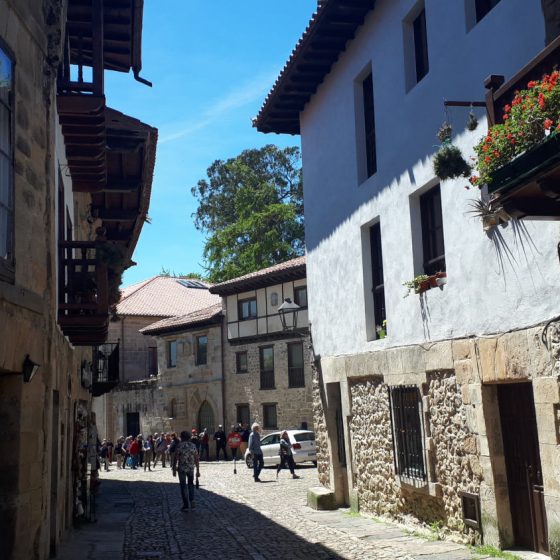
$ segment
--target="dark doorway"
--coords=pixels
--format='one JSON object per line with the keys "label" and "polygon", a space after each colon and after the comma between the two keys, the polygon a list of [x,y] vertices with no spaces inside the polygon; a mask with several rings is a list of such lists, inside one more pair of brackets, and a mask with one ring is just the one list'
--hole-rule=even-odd
{"label": "dark doorway", "polygon": [[498,385],[498,397],[510,503],[515,545],[542,553],[548,553],[547,527],[537,427],[532,387],[531,383]]}
{"label": "dark doorway", "polygon": [[126,420],[126,433],[135,437],[140,434],[140,429],[139,412],[134,412],[132,413],[127,413]]}

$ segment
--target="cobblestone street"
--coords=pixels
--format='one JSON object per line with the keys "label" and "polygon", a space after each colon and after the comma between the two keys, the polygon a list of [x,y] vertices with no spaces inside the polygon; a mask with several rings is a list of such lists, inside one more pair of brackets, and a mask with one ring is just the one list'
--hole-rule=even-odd
{"label": "cobblestone street", "polygon": [[345,511],[315,511],[306,506],[306,489],[317,484],[316,469],[310,466],[297,468],[300,479],[293,480],[287,470],[282,471],[277,482],[274,469],[268,468],[261,473],[262,484],[254,483],[249,469],[241,462],[237,462],[237,474],[233,473],[233,462],[201,463],[200,489],[196,493],[196,509],[182,513],[178,479],[172,477],[171,469],[158,466],[155,471],[113,469],[102,473],[97,509],[97,521],[74,531],[56,556],[61,560],[90,559],[135,560],[148,559],[169,560],[215,558],[231,559],[248,558],[255,560],[283,559],[388,559],[459,560],[482,557],[472,555],[468,549],[451,542],[423,540],[404,532],[395,526],[352,515]]}

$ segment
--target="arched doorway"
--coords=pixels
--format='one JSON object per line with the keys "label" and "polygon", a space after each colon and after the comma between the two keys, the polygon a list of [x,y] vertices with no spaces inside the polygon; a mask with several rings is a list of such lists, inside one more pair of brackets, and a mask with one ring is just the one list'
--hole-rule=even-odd
{"label": "arched doorway", "polygon": [[199,410],[198,417],[198,429],[200,433],[206,427],[209,435],[213,434],[215,430],[213,409],[212,408],[208,401],[204,401],[201,405]]}

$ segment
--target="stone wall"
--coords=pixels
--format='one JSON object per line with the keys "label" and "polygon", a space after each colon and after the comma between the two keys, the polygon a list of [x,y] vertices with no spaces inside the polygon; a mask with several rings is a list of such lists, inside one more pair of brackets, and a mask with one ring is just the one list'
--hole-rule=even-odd
{"label": "stone wall", "polygon": [[316,438],[317,460],[317,465],[319,482],[324,486],[330,488],[330,457],[327,433],[327,427],[324,406],[324,401],[320,375],[320,365],[312,364],[312,382],[313,416]]}
{"label": "stone wall", "polygon": [[[251,421],[263,422],[263,404],[276,404],[277,416],[277,427],[265,428],[264,433],[277,429],[300,428],[305,421],[309,429],[313,429],[312,380],[309,352],[309,339],[296,337],[292,339],[261,340],[245,344],[225,344],[224,368],[226,399],[226,424],[233,424],[236,420],[236,404],[249,404]],[[304,374],[305,388],[290,388],[288,381],[288,358],[287,343],[301,341],[303,344]],[[260,389],[260,362],[259,347],[273,345],[274,352],[275,389]],[[248,373],[236,373],[236,353],[247,351]]]}

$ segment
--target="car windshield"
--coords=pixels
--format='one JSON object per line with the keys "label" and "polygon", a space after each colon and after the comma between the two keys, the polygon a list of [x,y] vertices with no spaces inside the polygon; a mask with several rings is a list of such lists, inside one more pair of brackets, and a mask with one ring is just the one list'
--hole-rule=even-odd
{"label": "car windshield", "polygon": [[293,439],[294,438],[296,442],[309,441],[314,441],[315,439],[315,434],[312,432],[306,432],[304,433],[298,433],[293,435]]}

